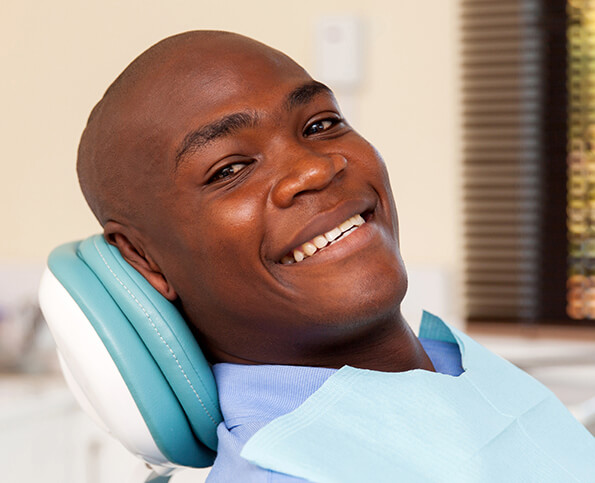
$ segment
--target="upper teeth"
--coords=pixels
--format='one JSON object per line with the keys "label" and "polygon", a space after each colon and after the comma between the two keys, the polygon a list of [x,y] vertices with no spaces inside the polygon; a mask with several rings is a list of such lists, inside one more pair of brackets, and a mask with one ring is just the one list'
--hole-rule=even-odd
{"label": "upper teeth", "polygon": [[315,254],[316,252],[330,244],[332,244],[342,235],[347,235],[366,222],[358,213],[342,223],[338,226],[323,234],[315,237],[311,240],[298,247],[281,259],[281,264],[290,264],[296,262],[300,262],[306,258]]}

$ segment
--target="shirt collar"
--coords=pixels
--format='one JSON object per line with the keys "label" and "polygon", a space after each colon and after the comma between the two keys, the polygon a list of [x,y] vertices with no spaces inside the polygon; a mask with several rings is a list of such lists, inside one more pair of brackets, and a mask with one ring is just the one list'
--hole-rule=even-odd
{"label": "shirt collar", "polygon": [[[226,363],[220,363],[213,366],[213,372],[217,383],[221,410],[228,429],[243,423],[257,421],[268,422],[297,408],[321,386],[337,370],[327,368],[279,365],[246,365]],[[419,338],[455,344],[462,349],[452,330],[438,317],[424,311],[422,317]],[[461,357],[455,349],[456,354],[449,355],[448,368],[453,364],[452,359],[457,358],[457,367]],[[437,368],[441,372],[450,373],[450,370],[441,371]]]}
{"label": "shirt collar", "polygon": [[299,406],[323,384],[337,370],[326,368],[275,365],[243,365],[224,363],[213,365],[213,371],[217,384],[222,414],[229,429],[234,426],[249,421],[269,421],[277,417],[294,410]]}

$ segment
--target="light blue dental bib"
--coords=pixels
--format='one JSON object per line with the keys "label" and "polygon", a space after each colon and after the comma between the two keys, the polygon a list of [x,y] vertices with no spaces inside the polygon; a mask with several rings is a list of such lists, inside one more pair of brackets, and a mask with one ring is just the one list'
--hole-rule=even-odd
{"label": "light blue dental bib", "polygon": [[519,369],[490,352],[456,329],[450,328],[435,316],[424,312],[419,336],[458,343],[465,372],[458,377],[418,370],[401,373],[385,373],[344,367],[332,376],[298,409],[273,421],[255,434],[243,448],[241,456],[264,468],[318,482],[557,482],[595,482],[595,438],[576,420],[547,388]]}

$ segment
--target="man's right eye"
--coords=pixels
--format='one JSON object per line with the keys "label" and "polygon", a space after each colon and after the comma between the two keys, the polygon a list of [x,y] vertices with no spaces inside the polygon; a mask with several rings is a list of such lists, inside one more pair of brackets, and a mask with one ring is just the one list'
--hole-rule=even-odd
{"label": "man's right eye", "polygon": [[208,181],[208,184],[228,178],[232,177],[250,164],[247,162],[243,162],[241,163],[235,163],[225,166],[217,171]]}
{"label": "man's right eye", "polygon": [[312,123],[308,126],[304,132],[304,136],[308,136],[318,134],[332,128],[333,127],[338,124],[341,120],[337,118],[328,118],[326,119],[322,119]]}

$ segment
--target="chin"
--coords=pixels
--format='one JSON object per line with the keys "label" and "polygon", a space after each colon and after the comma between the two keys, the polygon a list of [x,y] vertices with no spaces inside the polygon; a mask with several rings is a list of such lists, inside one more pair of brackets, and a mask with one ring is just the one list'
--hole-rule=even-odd
{"label": "chin", "polygon": [[315,300],[310,300],[308,308],[325,307],[320,313],[325,313],[324,317],[319,317],[319,323],[328,328],[333,327],[344,330],[357,330],[358,327],[363,329],[392,320],[400,317],[400,306],[407,290],[407,275],[401,260],[394,265],[383,265],[382,270],[367,272],[365,276],[353,277],[349,279],[350,283],[339,286],[329,285],[328,289],[319,293]]}

